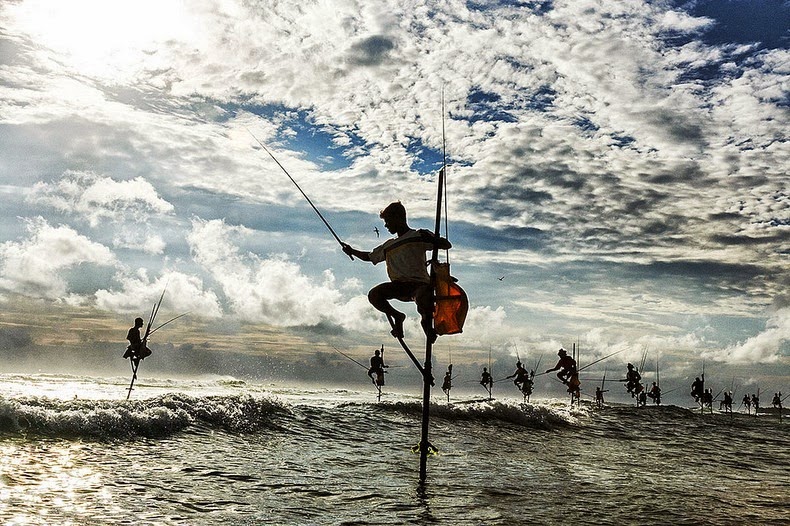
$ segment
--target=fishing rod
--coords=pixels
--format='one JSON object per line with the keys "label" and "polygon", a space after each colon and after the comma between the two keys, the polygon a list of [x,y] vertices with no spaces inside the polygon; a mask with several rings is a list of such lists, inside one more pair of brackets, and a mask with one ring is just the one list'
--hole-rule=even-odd
{"label": "fishing rod", "polygon": [[[285,168],[272,153],[249,129],[245,128],[253,138],[275,162],[296,187],[323,222],[333,236],[342,247],[346,245],[339,237],[331,226],[311,200]],[[351,260],[354,259],[352,255],[348,254]]]}
{"label": "fishing rod", "polygon": [[333,345],[331,347],[337,352],[361,367],[367,370],[370,368],[343,352],[338,349]]}
{"label": "fishing rod", "polygon": [[601,358],[590,363],[579,369],[578,370],[579,372],[596,364],[610,357],[625,351],[625,349],[621,349],[620,351],[617,351]]}
{"label": "fishing rod", "polygon": [[644,374],[644,370],[646,361],[648,356],[648,350],[649,349],[645,348],[642,355],[642,359],[640,365],[640,369],[637,371],[641,374]]}
{"label": "fishing rod", "polygon": [[157,331],[163,327],[176,320],[190,313],[192,311],[187,312],[179,315],[163,323],[152,330],[150,331],[149,336],[153,334]]}

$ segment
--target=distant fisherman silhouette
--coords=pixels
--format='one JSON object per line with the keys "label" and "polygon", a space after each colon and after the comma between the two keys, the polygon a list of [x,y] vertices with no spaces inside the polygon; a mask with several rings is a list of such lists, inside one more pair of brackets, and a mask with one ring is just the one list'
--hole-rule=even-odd
{"label": "distant fisherman silhouette", "polygon": [[731,391],[725,391],[723,394],[724,398],[720,403],[720,410],[724,410],[726,412],[732,412],[733,397]]}
{"label": "distant fisherman silhouette", "polygon": [[713,401],[713,394],[712,389],[705,389],[704,394],[703,392],[702,402],[703,408],[706,407],[710,408],[711,412],[713,411],[712,407]]}
{"label": "distant fisherman silhouette", "polygon": [[641,377],[640,373],[634,367],[631,363],[627,363],[627,368],[628,370],[626,376],[626,387],[627,391],[631,394],[632,398],[641,392],[640,386],[642,387],[640,383]]}
{"label": "distant fisherman silhouette", "polygon": [[661,401],[661,390],[657,383],[653,382],[650,390],[646,395],[651,398],[656,405],[660,405]]}
{"label": "distant fisherman silhouette", "polygon": [[772,400],[772,404],[774,408],[782,409],[782,397],[781,392],[779,392],[774,394],[774,396]]}
{"label": "distant fisherman silhouette", "polygon": [[369,252],[358,250],[345,243],[341,244],[345,254],[376,264],[385,261],[388,275],[391,281],[377,285],[368,292],[368,300],[378,310],[385,313],[392,327],[393,337],[404,338],[403,325],[406,315],[391,306],[390,300],[409,302],[414,301],[421,316],[421,325],[430,343],[435,342],[437,335],[433,327],[433,307],[431,299],[430,277],[427,270],[426,252],[434,248],[434,242],[442,251],[451,248],[450,242],[442,237],[438,238],[428,230],[415,230],[408,226],[405,207],[398,201],[387,206],[380,214],[386,229],[397,236],[386,241]]}
{"label": "distant fisherman silhouette", "polygon": [[136,318],[134,327],[130,328],[126,338],[130,343],[123,356],[124,359],[129,358],[137,365],[139,361],[151,355],[152,351],[145,346],[143,344],[140,334],[140,329],[144,326],[144,321],[141,317]]}
{"label": "distant fisherman silhouette", "polygon": [[444,393],[448,395],[452,387],[452,364],[450,364],[444,377],[443,382],[441,387]]}
{"label": "distant fisherman silhouette", "polygon": [[692,384],[691,389],[691,396],[694,397],[696,402],[700,404],[700,400],[703,398],[704,390],[704,373],[701,378],[697,376]]}
{"label": "distant fisherman silhouette", "polygon": [[481,379],[479,383],[486,388],[489,392],[493,386],[493,379],[491,375],[488,371],[486,367],[484,367],[482,372]]}
{"label": "distant fisherman silhouette", "polygon": [[520,361],[517,361],[516,366],[516,371],[512,374],[505,378],[508,379],[515,378],[513,384],[521,391],[523,391],[523,387],[525,383],[529,381],[529,373]]}
{"label": "distant fisherman silhouette", "polygon": [[596,405],[598,408],[602,408],[604,404],[604,394],[602,393],[608,392],[608,390],[604,390],[599,387],[596,387],[595,397],[595,401]]}
{"label": "distant fisherman silhouette", "polygon": [[387,366],[384,364],[383,357],[380,350],[376,349],[373,356],[370,359],[370,367],[368,371],[368,375],[377,387],[385,386],[384,377],[385,372],[384,370]]}

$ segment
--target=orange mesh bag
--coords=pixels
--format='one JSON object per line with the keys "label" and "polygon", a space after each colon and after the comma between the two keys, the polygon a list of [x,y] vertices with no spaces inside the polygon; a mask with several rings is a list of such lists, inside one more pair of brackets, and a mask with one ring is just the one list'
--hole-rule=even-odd
{"label": "orange mesh bag", "polygon": [[468,298],[463,289],[456,283],[456,279],[450,275],[449,263],[436,263],[434,267],[435,277],[435,292],[434,329],[438,335],[448,335],[461,333],[468,310]]}

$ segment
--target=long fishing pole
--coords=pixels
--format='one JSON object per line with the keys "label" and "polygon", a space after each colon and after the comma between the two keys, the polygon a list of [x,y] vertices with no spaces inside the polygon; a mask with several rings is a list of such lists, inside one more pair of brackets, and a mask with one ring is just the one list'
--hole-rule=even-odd
{"label": "long fishing pole", "polygon": [[338,349],[334,346],[332,346],[333,349],[340,354],[361,367],[367,370],[370,369],[365,365],[348,355],[348,354],[344,353]]}
{"label": "long fishing pole", "polygon": [[621,349],[623,350],[617,351],[601,358],[590,363],[579,369],[578,370],[579,372],[596,364],[610,357],[620,353],[624,351],[626,349]]}
{"label": "long fishing pole", "polygon": [[[342,247],[345,245],[325,218],[307,195],[286,169],[265,145],[247,128],[248,132],[253,138],[275,162],[296,187],[323,222],[333,236]],[[348,254],[351,259],[354,259],[352,255]]]}
{"label": "long fishing pole", "polygon": [[179,315],[170,319],[167,321],[161,324],[152,330],[150,331],[149,336],[153,334],[160,329],[165,326],[172,322],[185,316],[191,312],[191,311]]}

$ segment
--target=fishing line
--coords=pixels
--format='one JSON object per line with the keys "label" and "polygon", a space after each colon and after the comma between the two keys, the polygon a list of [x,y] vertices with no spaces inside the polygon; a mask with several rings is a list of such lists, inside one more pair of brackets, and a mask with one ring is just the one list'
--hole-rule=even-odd
{"label": "fishing line", "polygon": [[[296,187],[323,222],[333,236],[342,247],[345,245],[325,218],[311,200],[285,168],[265,145],[247,128],[245,128],[253,138],[275,162]],[[350,259],[355,259],[349,253]]]}

